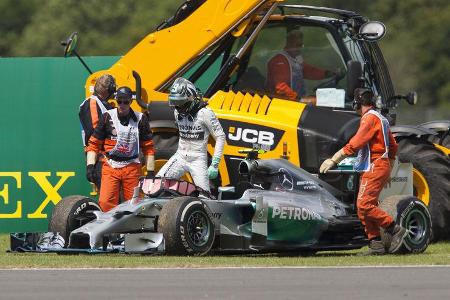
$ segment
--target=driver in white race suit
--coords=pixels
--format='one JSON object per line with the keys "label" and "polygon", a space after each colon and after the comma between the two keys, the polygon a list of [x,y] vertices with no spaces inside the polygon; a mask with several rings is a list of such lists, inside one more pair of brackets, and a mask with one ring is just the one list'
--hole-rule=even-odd
{"label": "driver in white race suit", "polygon": [[[170,89],[169,98],[169,105],[174,109],[175,121],[179,130],[179,139],[178,148],[176,152],[160,170],[156,176],[179,179],[186,172],[190,173],[195,184],[206,192],[210,193],[209,179],[215,179],[218,175],[218,168],[223,151],[225,140],[225,134],[215,114],[202,99],[201,95],[193,83],[181,77],[176,79]],[[208,168],[207,144],[210,133],[216,141],[211,164]]]}

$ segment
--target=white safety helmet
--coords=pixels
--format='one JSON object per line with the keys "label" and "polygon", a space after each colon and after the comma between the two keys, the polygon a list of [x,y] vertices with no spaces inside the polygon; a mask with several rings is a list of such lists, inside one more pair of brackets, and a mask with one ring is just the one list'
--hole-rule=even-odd
{"label": "white safety helmet", "polygon": [[183,111],[189,111],[197,101],[201,99],[201,96],[195,85],[185,78],[180,77],[175,80],[170,89],[169,95],[168,100],[169,98],[169,105],[174,108],[178,110],[183,109]]}

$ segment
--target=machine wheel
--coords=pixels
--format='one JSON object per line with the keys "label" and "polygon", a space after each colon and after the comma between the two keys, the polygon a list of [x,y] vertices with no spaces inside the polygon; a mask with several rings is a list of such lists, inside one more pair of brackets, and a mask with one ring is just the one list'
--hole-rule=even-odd
{"label": "machine wheel", "polygon": [[158,232],[162,232],[165,240],[165,247],[167,254],[176,255],[204,255],[209,252],[213,244],[215,236],[214,224],[210,215],[209,210],[201,200],[193,197],[179,197],[171,200],[165,204],[161,210],[158,221]]}
{"label": "machine wheel", "polygon": [[445,148],[450,148],[450,134],[446,133],[448,134],[443,138],[442,142],[442,146],[447,147]]}
{"label": "machine wheel", "polygon": [[87,197],[79,195],[73,195],[61,199],[53,209],[48,228],[48,231],[53,232],[58,232],[64,239],[65,243],[65,247],[67,247],[70,233],[74,230],[95,219],[95,215],[91,212],[101,210],[98,204],[91,199]]}
{"label": "machine wheel", "polygon": [[400,139],[399,146],[399,158],[401,162],[412,162],[414,169],[414,194],[419,198],[428,206],[432,217],[433,225],[433,240],[446,239],[450,239],[450,159],[445,156],[430,143],[417,138]]}
{"label": "machine wheel", "polygon": [[[390,196],[381,202],[380,207],[393,217],[396,223],[406,228],[408,233],[401,247],[396,253],[422,253],[428,246],[432,236],[432,227],[431,216],[427,207],[421,200],[413,196]],[[383,230],[382,230],[381,235],[383,240],[385,238]]]}
{"label": "machine wheel", "polygon": [[450,148],[450,130],[446,130],[448,131],[442,131],[440,132],[436,135],[432,135],[428,138],[428,142],[429,141],[432,143],[438,144],[447,148]]}

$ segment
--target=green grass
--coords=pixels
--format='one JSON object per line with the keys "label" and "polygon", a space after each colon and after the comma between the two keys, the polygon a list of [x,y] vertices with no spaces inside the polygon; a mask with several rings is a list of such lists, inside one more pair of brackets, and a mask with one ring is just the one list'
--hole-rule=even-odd
{"label": "green grass", "polygon": [[85,268],[89,267],[100,268],[123,268],[146,267],[235,267],[280,266],[369,266],[392,265],[450,265],[450,242],[431,244],[424,253],[413,255],[358,256],[358,253],[364,252],[367,248],[359,250],[328,252],[319,252],[315,256],[307,257],[270,255],[222,256],[190,257],[133,255],[115,254],[100,254],[90,255],[86,254],[76,255],[60,255],[52,253],[10,253],[6,252],[9,248],[9,235],[3,234],[0,238],[0,268]]}

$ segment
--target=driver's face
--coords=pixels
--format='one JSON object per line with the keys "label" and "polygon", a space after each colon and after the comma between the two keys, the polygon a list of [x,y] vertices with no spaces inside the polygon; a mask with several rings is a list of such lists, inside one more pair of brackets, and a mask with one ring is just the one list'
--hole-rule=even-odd
{"label": "driver's face", "polygon": [[179,112],[177,113],[183,114],[187,113],[189,109],[191,103],[189,102],[186,103],[180,106],[175,106],[175,109]]}

